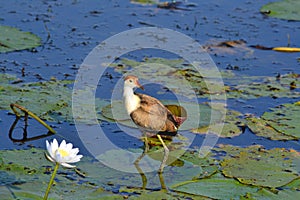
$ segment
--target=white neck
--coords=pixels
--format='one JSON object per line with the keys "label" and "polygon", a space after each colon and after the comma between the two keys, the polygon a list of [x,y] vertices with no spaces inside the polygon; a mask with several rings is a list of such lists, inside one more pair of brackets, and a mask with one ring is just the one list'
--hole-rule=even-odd
{"label": "white neck", "polygon": [[124,86],[123,96],[125,105],[125,108],[127,112],[129,115],[140,106],[140,98],[134,94],[133,89],[133,88],[126,86]]}

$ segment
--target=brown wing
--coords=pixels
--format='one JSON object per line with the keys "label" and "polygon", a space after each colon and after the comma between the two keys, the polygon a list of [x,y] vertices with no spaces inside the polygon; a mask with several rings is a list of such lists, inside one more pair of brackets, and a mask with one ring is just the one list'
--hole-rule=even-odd
{"label": "brown wing", "polygon": [[140,103],[140,107],[131,113],[131,117],[136,124],[141,127],[144,128],[156,131],[160,131],[173,132],[177,131],[178,124],[174,118],[173,114],[158,100],[157,99],[147,95],[143,94],[135,94],[141,99]]}
{"label": "brown wing", "polygon": [[165,107],[160,101],[153,97],[143,94],[136,94],[140,99],[140,106],[144,111],[157,116],[160,117],[165,117],[167,113],[167,109]]}

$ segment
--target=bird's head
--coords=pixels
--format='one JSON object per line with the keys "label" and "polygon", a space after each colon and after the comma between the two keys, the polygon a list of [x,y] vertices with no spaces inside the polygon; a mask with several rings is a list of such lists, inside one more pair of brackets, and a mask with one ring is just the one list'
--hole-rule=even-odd
{"label": "bird's head", "polygon": [[124,86],[127,87],[125,86],[132,88],[132,89],[137,88],[143,89],[144,90],[143,86],[139,83],[138,78],[138,77],[131,75],[127,75],[129,76],[124,77]]}

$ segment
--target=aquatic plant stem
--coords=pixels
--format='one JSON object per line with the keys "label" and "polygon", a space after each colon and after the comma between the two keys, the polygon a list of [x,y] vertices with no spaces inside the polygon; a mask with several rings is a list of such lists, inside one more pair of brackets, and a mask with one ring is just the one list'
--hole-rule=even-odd
{"label": "aquatic plant stem", "polygon": [[47,200],[48,198],[49,193],[52,185],[54,181],[54,179],[56,175],[57,171],[59,167],[59,163],[56,163],[55,167],[53,172],[49,183],[43,199],[43,200]]}
{"label": "aquatic plant stem", "polygon": [[22,117],[21,116],[17,111],[15,108],[15,107],[19,109],[25,113],[26,120],[25,121],[27,124],[28,116],[28,115],[35,119],[36,120],[49,130],[51,133],[55,134],[56,132],[47,124],[37,116],[33,113],[27,109],[17,104],[12,103],[11,105],[10,103],[10,106],[13,111],[18,118]]}

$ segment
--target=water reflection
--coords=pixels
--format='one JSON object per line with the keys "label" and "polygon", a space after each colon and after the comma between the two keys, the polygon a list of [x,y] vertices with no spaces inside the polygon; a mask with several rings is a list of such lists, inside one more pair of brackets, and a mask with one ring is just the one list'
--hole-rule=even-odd
{"label": "water reflection", "polygon": [[13,133],[14,133],[16,126],[21,118],[17,116],[10,128],[9,131],[8,135],[10,140],[13,142],[25,143],[26,142],[36,140],[47,137],[54,134],[50,131],[47,132],[47,133],[36,136],[30,137],[28,137],[28,131],[27,133],[28,124],[27,119],[29,118],[25,118],[24,123],[24,127],[22,127],[23,132],[22,134],[22,138],[15,138]]}
{"label": "water reflection", "polygon": [[[162,145],[155,135],[154,137],[153,134],[146,132],[143,135],[142,139],[144,142],[144,148],[142,153],[134,162],[134,164],[141,177],[142,181],[142,189],[146,189],[148,181],[146,174],[143,171],[139,164],[140,161],[147,155],[153,159],[159,159],[161,158],[160,154],[164,154],[164,155],[161,160],[161,165],[170,165],[175,166],[173,165],[179,166],[179,167],[184,165],[183,161],[173,157],[173,155],[169,156],[173,158],[165,157],[164,153],[160,151],[162,147]],[[164,135],[162,137],[167,145],[168,144],[169,147],[175,147],[170,149],[174,150],[178,150],[178,148],[182,147],[182,143],[176,143],[172,141],[172,136],[168,136]],[[167,190],[167,188],[163,174],[159,167],[157,170],[157,172],[162,190]]]}

